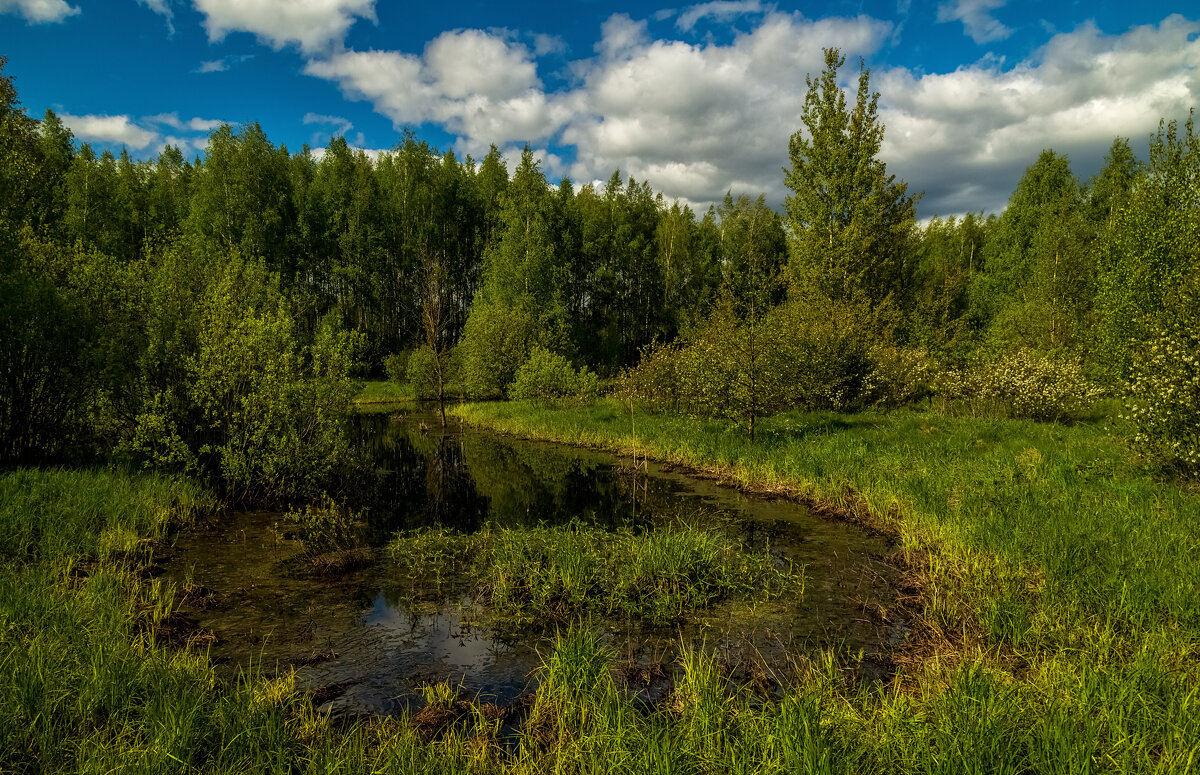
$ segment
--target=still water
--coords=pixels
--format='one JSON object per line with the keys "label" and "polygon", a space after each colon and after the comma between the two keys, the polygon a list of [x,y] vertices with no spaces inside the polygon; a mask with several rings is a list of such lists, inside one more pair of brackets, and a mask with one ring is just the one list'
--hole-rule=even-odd
{"label": "still water", "polygon": [[[883,560],[889,550],[885,542],[852,525],[819,519],[795,503],[748,496],[703,479],[608,454],[506,437],[454,423],[443,432],[433,415],[401,410],[358,414],[354,420],[357,439],[373,462],[374,474],[354,498],[367,512],[372,546],[381,547],[398,531],[435,524],[469,532],[485,525],[552,525],[577,520],[604,527],[642,527],[681,521],[698,523],[740,539],[748,550],[769,551],[780,564],[804,568],[805,590],[802,598],[720,605],[681,625],[652,627],[636,620],[596,620],[589,625],[601,629],[628,673],[645,679],[631,690],[651,699],[670,682],[670,672],[654,666],[669,663],[682,644],[696,644],[717,652],[730,663],[782,668],[789,656],[824,647],[866,656],[859,669],[868,677],[882,670],[877,655],[903,633],[903,623],[882,624],[874,612],[893,603],[894,569]],[[367,568],[332,579],[297,572],[298,545],[275,529],[280,513],[245,512],[220,516],[211,525],[177,535],[166,570],[174,582],[195,590],[185,597],[181,612],[217,637],[209,651],[226,676],[255,664],[269,672],[294,667],[300,687],[313,691],[318,702],[339,715],[386,714],[421,705],[419,687],[444,680],[502,705],[529,691],[551,634],[508,629],[462,591],[431,595],[400,577],[381,551]]]}

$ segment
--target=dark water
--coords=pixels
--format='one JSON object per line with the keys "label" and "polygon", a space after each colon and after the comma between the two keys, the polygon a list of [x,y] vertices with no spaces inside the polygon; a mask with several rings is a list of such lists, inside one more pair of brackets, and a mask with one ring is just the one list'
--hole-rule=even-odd
{"label": "dark water", "polygon": [[[805,592],[801,599],[720,605],[681,627],[649,627],[638,621],[598,620],[631,675],[646,675],[648,666],[672,659],[682,643],[700,643],[736,663],[782,667],[787,655],[824,647],[867,654],[863,673],[878,672],[871,658],[900,633],[879,623],[872,611],[892,603],[893,569],[883,561],[887,544],[851,525],[821,520],[792,502],[748,497],[728,488],[649,464],[639,468],[613,455],[514,439],[454,424],[443,433],[433,416],[399,412],[356,415],[357,437],[375,464],[374,476],[354,497],[367,511],[372,545],[381,546],[399,530],[439,524],[468,532],[489,523],[507,526],[565,523],[573,519],[604,527],[641,527],[684,520],[721,530],[741,539],[748,549],[772,552],[778,562],[804,568]],[[548,641],[545,634],[507,631],[489,620],[488,612],[464,595],[432,597],[398,579],[386,559],[340,578],[312,577],[294,572],[299,547],[274,529],[279,513],[249,512],[223,516],[212,526],[178,535],[167,571],[175,582],[199,588],[186,598],[181,611],[218,637],[210,652],[226,675],[256,663],[268,671],[294,666],[300,686],[314,690],[336,713],[392,713],[419,703],[419,686],[444,680],[504,705],[528,690]],[[651,697],[658,688],[653,680],[631,688]]]}

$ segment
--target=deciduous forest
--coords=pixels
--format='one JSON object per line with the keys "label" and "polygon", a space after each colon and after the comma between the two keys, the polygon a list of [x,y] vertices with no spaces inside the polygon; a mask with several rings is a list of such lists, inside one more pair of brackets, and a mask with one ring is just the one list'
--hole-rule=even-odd
{"label": "deciduous forest", "polygon": [[[616,170],[604,184],[549,180],[529,147],[511,170],[495,145],[482,160],[436,149],[411,132],[375,159],[336,137],[322,150],[276,146],[257,124],[219,127],[196,159],[171,146],[143,161],[80,144],[54,113],[27,116],[12,80],[0,70],[0,468],[0,771],[365,771],[1189,772],[1200,763],[1200,565],[1200,140],[1192,121],[1164,120],[1150,138],[1115,137],[1100,174],[1082,181],[1052,148],[1031,160],[1003,211],[917,219],[920,195],[887,171],[870,71],[829,48],[779,160],[789,194],[778,210],[759,192],[733,191],[701,213]],[[430,557],[479,578],[480,598],[531,622],[549,616],[562,624],[522,721],[508,721],[445,684],[428,688],[427,707],[446,710],[435,730],[399,718],[333,721],[285,670],[217,680],[203,647],[170,641],[172,611],[194,592],[166,587],[143,570],[176,530],[236,509],[285,511],[309,544],[365,552],[353,494],[379,475],[351,422],[365,384],[415,407],[437,401],[419,434],[464,424],[682,466],[859,526],[887,541],[897,601],[871,615],[895,627],[884,678],[867,682],[836,649],[797,655],[774,690],[735,678],[700,647],[684,649],[667,700],[639,704],[617,690],[596,615],[659,616],[762,588],[783,596],[804,585],[759,556],[675,526],[654,537],[572,526],[563,533],[404,533],[393,540],[388,561],[428,579]],[[563,553],[587,553],[597,580],[574,589]],[[499,589],[546,572],[551,591]],[[639,569],[615,591],[600,583],[626,565]],[[609,595],[608,613],[573,607]],[[694,564],[667,571],[664,557],[694,557]]]}

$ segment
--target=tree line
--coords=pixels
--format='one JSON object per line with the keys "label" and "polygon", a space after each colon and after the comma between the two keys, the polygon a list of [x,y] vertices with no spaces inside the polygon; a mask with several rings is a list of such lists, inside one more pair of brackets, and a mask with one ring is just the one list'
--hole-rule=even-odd
{"label": "tree line", "polygon": [[939,392],[937,382],[974,385],[1006,358],[1021,356],[1024,370],[1073,375],[1112,390],[1136,377],[1143,349],[1194,301],[1200,232],[1200,152],[1192,125],[1162,124],[1142,163],[1126,138],[1116,138],[1100,175],[1081,183],[1064,156],[1047,149],[1025,172],[1003,213],[915,221],[916,197],[878,159],[884,131],[865,67],[849,100],[839,83],[842,55],[830,48],[823,73],[812,78],[783,179],[791,192],[780,214],[761,196],[731,193],[701,214],[616,171],[604,185],[552,184],[528,147],[511,171],[495,146],[480,160],[439,151],[410,133],[374,160],[335,137],[320,155],[273,144],[257,124],[216,129],[202,157],[189,160],[171,145],[146,162],[81,145],[50,110],[40,122],[25,115],[10,79],[0,76],[0,334],[6,354],[0,412],[1,461],[34,462],[88,449],[123,450],[137,459],[199,470],[252,490],[257,479],[280,482],[318,458],[333,466],[348,454],[329,421],[356,376],[382,373],[386,360],[409,359],[436,390],[480,397],[538,394],[538,369],[553,371],[558,393],[571,373],[614,380],[627,396],[692,412],[754,418],[790,406],[841,408],[900,403]]}

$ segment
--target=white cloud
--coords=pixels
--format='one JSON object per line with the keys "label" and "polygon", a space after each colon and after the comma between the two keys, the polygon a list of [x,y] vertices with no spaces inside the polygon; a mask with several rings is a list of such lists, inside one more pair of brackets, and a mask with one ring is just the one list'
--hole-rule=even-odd
{"label": "white cloud", "polygon": [[20,14],[29,24],[51,23],[62,22],[65,18],[81,13],[80,8],[70,5],[63,0],[0,0],[0,14]]}
{"label": "white cloud", "polygon": [[178,131],[189,131],[203,133],[207,135],[217,128],[230,122],[222,120],[194,117],[186,122],[180,119],[176,112],[158,114],[143,117],[142,122],[148,124],[167,126]]}
{"label": "white cloud", "polygon": [[[390,149],[373,149],[361,147],[361,144],[348,144],[349,149],[355,153],[362,152],[373,164],[378,162],[380,156],[384,154],[390,153]],[[319,163],[329,150],[324,147],[315,147],[309,149],[309,156]],[[361,135],[357,139],[361,139]]]}
{"label": "white cloud", "polygon": [[532,88],[540,87],[535,64],[524,46],[511,44],[496,36],[477,30],[459,30],[444,32],[426,46],[424,55],[425,73],[432,78],[432,84],[441,94],[453,98],[464,98],[474,95],[484,95],[492,99],[503,100],[517,96]]}
{"label": "white cloud", "polygon": [[63,113],[59,117],[66,126],[70,128],[76,137],[87,142],[96,142],[126,145],[134,149],[143,149],[160,140],[160,134],[132,123],[127,115],[87,115],[79,116]]}
{"label": "white cloud", "polygon": [[194,0],[195,8],[205,16],[204,22],[210,41],[221,41],[228,33],[242,31],[255,34],[260,40],[278,50],[288,44],[296,44],[305,52],[317,52],[342,43],[349,28],[360,18],[375,21],[374,0]]}
{"label": "white cloud", "polygon": [[353,123],[343,117],[319,114],[309,112],[304,115],[302,120],[305,125],[315,124],[328,126],[331,125],[336,128],[335,135],[343,135],[348,132],[353,128]]}
{"label": "white cloud", "polygon": [[202,61],[198,67],[192,72],[196,73],[203,74],[229,71],[230,67],[253,58],[254,54],[247,54],[236,56],[228,56],[221,59],[208,61]]}
{"label": "white cloud", "polygon": [[587,109],[572,116],[561,133],[563,142],[577,147],[577,161],[571,171],[576,179],[605,178],[616,168],[661,188],[668,197],[682,197],[693,202],[717,201],[729,187],[748,193],[766,192],[776,204],[783,200],[782,169],[789,136],[798,129],[807,73],[817,73],[823,65],[822,46],[837,45],[850,56],[872,53],[892,31],[888,23],[866,17],[807,20],[797,14],[771,12],[751,32],[738,34],[729,45],[637,40],[626,20],[609,21],[597,49],[606,55],[589,64],[577,101]]}
{"label": "white cloud", "polygon": [[891,170],[927,192],[921,211],[946,213],[1002,209],[1024,169],[1035,160],[1039,152],[1047,147],[1069,156],[1078,175],[1085,178],[1096,172],[1114,136],[1130,136],[1137,151],[1162,117],[1181,117],[1200,100],[1200,24],[1175,15],[1156,26],[1136,27],[1121,35],[1106,36],[1090,23],[1051,39],[1032,59],[1007,70],[988,64],[964,67],[951,73],[916,76],[902,69],[882,73],[876,84],[882,95],[881,116],[887,127],[883,154]]}
{"label": "white cloud", "polygon": [[155,13],[164,17],[166,22],[169,34],[174,35],[175,30],[173,24],[173,10],[171,6],[171,0],[136,0],[139,4],[144,6]]}
{"label": "white cloud", "polygon": [[1009,0],[950,0],[939,5],[937,17],[939,23],[961,21],[967,34],[978,44],[1005,39],[1014,31],[997,20],[991,12],[1003,7]]}
{"label": "white cloud", "polygon": [[[823,69],[822,46],[838,45],[849,61],[843,72],[846,86],[853,86],[857,56],[871,57],[895,31],[888,23],[865,16],[808,20],[797,14],[769,11],[750,31],[737,33],[728,44],[649,39],[645,22],[615,14],[604,23],[595,56],[567,63],[574,78],[570,86],[548,93],[540,79],[532,53],[510,35],[458,30],[430,42],[421,55],[390,51],[347,51],[309,60],[306,73],[336,82],[348,97],[367,100],[399,126],[432,122],[456,136],[455,150],[481,155],[491,142],[514,154],[526,142],[536,147],[573,150],[574,162],[547,156],[546,168],[553,178],[565,171],[576,181],[606,180],[614,169],[649,182],[668,196],[700,204],[719,200],[727,189],[753,194],[764,192],[776,207],[787,193],[782,181],[789,136],[799,129],[807,76]],[[1200,101],[1200,24],[1175,15],[1158,24],[1107,36],[1091,24],[1054,37],[1028,60],[1011,66],[995,56],[948,73],[917,73],[903,69],[872,72],[872,87],[881,92],[880,115],[887,128],[881,157],[915,191],[926,190],[921,214],[1002,209],[1023,170],[1048,146],[1069,155],[1082,178],[1095,172],[1115,134],[1143,141],[1161,116],[1178,117]]]}
{"label": "white cloud", "polygon": [[728,21],[741,15],[762,13],[767,10],[760,0],[714,0],[714,1],[692,6],[683,11],[676,20],[676,27],[683,31],[691,31],[700,19],[711,18],[717,21]]}
{"label": "white cloud", "polygon": [[187,122],[187,128],[193,131],[209,134],[221,126],[228,123],[233,123],[228,121],[213,119],[205,119],[194,117]]}
{"label": "white cloud", "polygon": [[571,112],[558,98],[545,94],[529,49],[498,35],[477,30],[461,30],[444,33],[427,45],[422,57],[391,51],[347,51],[307,63],[305,73],[338,82],[345,94],[355,99],[371,100],[376,110],[391,119],[398,126],[435,121],[461,137],[472,151],[485,150],[490,142],[501,144],[515,140],[535,140],[556,132]]}

